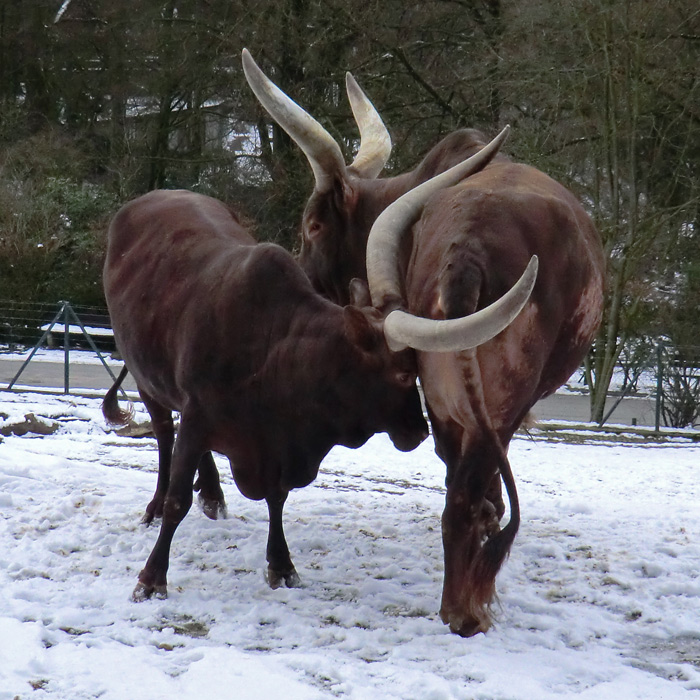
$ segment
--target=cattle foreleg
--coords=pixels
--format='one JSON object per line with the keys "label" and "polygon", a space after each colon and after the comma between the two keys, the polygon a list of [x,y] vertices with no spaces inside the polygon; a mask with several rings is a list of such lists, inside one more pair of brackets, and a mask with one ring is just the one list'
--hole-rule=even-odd
{"label": "cattle foreleg", "polygon": [[132,595],[132,599],[137,602],[145,600],[154,595],[161,598],[167,597],[167,576],[170,548],[175,531],[190,509],[193,499],[193,483],[197,466],[204,452],[201,441],[194,436],[198,434],[186,428],[184,417],[173,452],[171,476],[163,506],[163,517],[158,538],[144,568],[139,574],[138,583]]}
{"label": "cattle foreleg", "polygon": [[199,475],[193,487],[195,491],[199,492],[198,498],[199,504],[202,510],[207,517],[213,520],[227,517],[227,508],[223,492],[220,485],[219,473],[211,452],[206,452],[200,460],[198,468]]}
{"label": "cattle foreleg", "polygon": [[291,559],[283,528],[283,508],[288,494],[287,492],[266,498],[269,514],[269,528],[267,546],[267,557],[268,567],[266,575],[266,580],[272,589],[280,588],[283,584],[290,588],[300,587],[301,581],[295,569]]}

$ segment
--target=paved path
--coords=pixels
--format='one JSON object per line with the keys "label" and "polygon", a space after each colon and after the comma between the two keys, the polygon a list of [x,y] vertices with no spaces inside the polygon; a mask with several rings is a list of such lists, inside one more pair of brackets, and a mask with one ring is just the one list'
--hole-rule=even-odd
{"label": "paved path", "polygon": [[[24,387],[41,388],[45,387],[63,389],[65,385],[64,378],[64,364],[60,362],[48,362],[33,358],[25,368],[15,384],[15,389]],[[69,388],[71,392],[79,393],[81,389],[96,390],[107,390],[113,383],[112,378],[102,364],[69,363]],[[23,360],[9,359],[4,359],[0,357],[0,389],[5,389],[15,376],[23,364]],[[136,387],[132,377],[128,375],[122,386],[128,391],[135,391]],[[115,376],[120,372],[121,366],[110,363],[110,367]]]}
{"label": "paved path", "polygon": [[[537,403],[533,410],[536,417],[542,420],[559,420],[589,422],[590,404],[588,395],[569,394],[563,393],[554,395]],[[655,426],[655,417],[656,407],[654,397],[630,397],[622,400],[608,420],[608,424]],[[614,400],[611,396],[608,400],[608,410],[613,404]]]}
{"label": "paved path", "polygon": [[[536,404],[534,411],[537,418],[544,420],[562,420],[587,422],[589,418],[589,397],[575,394],[556,394]],[[29,387],[36,388],[46,387],[60,389],[64,389],[64,366],[62,362],[47,362],[35,357],[27,366],[18,380],[15,388]],[[112,384],[112,379],[102,364],[91,364],[71,363],[69,367],[69,390],[77,394],[82,390],[99,393],[107,390]],[[624,399],[613,414],[609,422],[627,425],[653,426],[655,418],[655,404],[653,398],[635,398]],[[21,367],[23,360],[4,359],[0,357],[0,389],[5,389]],[[137,391],[132,376],[128,375],[123,385],[128,392]],[[112,364],[111,369],[116,376],[120,370],[121,365]]]}

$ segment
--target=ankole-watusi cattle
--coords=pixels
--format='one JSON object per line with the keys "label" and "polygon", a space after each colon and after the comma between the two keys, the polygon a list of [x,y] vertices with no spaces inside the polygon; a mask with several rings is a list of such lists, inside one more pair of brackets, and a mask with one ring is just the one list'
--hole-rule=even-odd
{"label": "ankole-watusi cattle", "polygon": [[[159,477],[162,499],[161,531],[133,594],[137,601],[155,594],[165,595],[170,545],[177,527],[191,506],[195,472],[214,485],[208,495],[217,498],[218,478],[211,451],[227,456],[237,486],[248,499],[266,499],[270,518],[267,549],[268,581],[272,587],[297,585],[298,580],[283,533],[282,512],[289,490],[307,485],[316,477],[321,460],[334,445],[361,446],[373,433],[386,431],[400,450],[412,450],[428,435],[415,382],[415,356],[410,352],[390,350],[393,341],[380,312],[370,306],[366,288],[356,284],[358,305],[339,306],[317,293],[293,257],[277,245],[255,242],[229,207],[209,197],[185,191],[155,191],[128,203],[115,215],[109,227],[104,286],[117,344],[152,418],[159,449]],[[497,334],[521,309],[532,285],[527,279],[506,295],[506,310],[497,306],[484,322],[465,318],[437,331],[453,346],[469,346],[471,335]],[[174,439],[172,411],[180,411],[180,426]],[[407,344],[420,343],[422,330],[400,330],[416,337]]]}
{"label": "ankole-watusi cattle", "polygon": [[[429,192],[378,220],[379,215],[404,193],[482,148],[486,138],[476,130],[461,130],[449,135],[434,147],[414,170],[394,177],[377,178],[389,156],[392,144],[382,120],[349,74],[346,89],[362,137],[356,159],[347,167],[337,144],[323,127],[267,79],[244,49],[243,63],[248,82],[264,107],[305,152],[315,175],[315,187],[303,214],[301,262],[315,288],[340,303],[348,297],[348,283],[353,276],[368,279],[374,306],[385,314],[396,308],[431,319],[446,319],[472,314],[488,306],[513,284],[533,254],[539,258],[539,273],[533,293],[520,316],[499,335],[472,350],[443,352],[437,346],[418,352],[418,371],[429,414],[437,453],[446,465],[446,504],[442,519],[445,568],[440,617],[456,633],[467,636],[489,629],[496,576],[512,545],[519,526],[520,514],[516,489],[507,454],[509,442],[534,403],[555,391],[579,366],[592,341],[602,314],[604,262],[599,236],[582,206],[568,190],[541,172],[497,154],[484,168],[452,187]],[[508,523],[499,529],[505,509],[501,493],[502,478],[511,508]]]}

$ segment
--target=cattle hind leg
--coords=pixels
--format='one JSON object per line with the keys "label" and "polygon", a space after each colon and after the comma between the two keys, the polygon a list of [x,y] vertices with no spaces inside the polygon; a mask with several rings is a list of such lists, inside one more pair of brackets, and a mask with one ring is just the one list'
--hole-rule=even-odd
{"label": "cattle hind leg", "polygon": [[283,529],[283,508],[288,496],[287,492],[266,498],[269,515],[269,528],[267,546],[267,556],[268,568],[266,574],[266,581],[273,590],[284,585],[289,588],[301,587],[301,581],[292,562]]}
{"label": "cattle hind leg", "polygon": [[131,598],[137,603],[154,596],[162,598],[167,597],[167,575],[171,542],[178,525],[184,518],[192,505],[194,476],[201,458],[205,451],[202,446],[202,436],[195,426],[188,429],[184,416],[172,456],[172,466],[169,483],[163,504],[163,517],[158,538],[144,568],[139,575],[137,584]]}
{"label": "cattle hind leg", "polygon": [[[158,448],[159,463],[156,490],[152,499],[147,506],[141,522],[147,525],[157,518],[162,517],[165,497],[169,485],[173,446],[175,439],[175,430],[171,411],[144,392],[140,391],[141,398],[149,413]],[[194,490],[199,492],[199,504],[206,516],[214,520],[226,517],[227,513],[225,498],[220,485],[219,473],[211,453],[207,451],[201,458],[198,465],[199,477],[193,486]]]}
{"label": "cattle hind leg", "polygon": [[158,449],[158,476],[156,490],[153,497],[147,506],[141,522],[148,525],[156,518],[162,518],[164,503],[170,480],[170,474],[175,433],[174,425],[171,411],[156,401],[143,391],[139,390],[142,400],[151,418],[151,425],[156,438]]}

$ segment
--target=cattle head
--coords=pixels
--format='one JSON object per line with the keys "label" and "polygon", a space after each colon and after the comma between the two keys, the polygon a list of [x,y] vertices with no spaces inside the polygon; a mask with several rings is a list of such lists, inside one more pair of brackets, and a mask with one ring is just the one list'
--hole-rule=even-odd
{"label": "cattle head", "polygon": [[352,110],[360,131],[360,144],[356,157],[350,165],[346,164],[339,145],[321,124],[271,82],[257,66],[248,51],[244,49],[242,58],[244,71],[249,84],[261,104],[300,147],[306,155],[315,177],[314,190],[307,203],[302,220],[302,243],[299,262],[317,290],[337,303],[345,305],[349,302],[349,281],[354,278],[366,279],[365,256],[367,237],[372,224],[383,208],[413,185],[404,178],[377,178],[391,154],[391,139],[379,115],[349,72],[346,77],[346,89]]}
{"label": "cattle head", "polygon": [[[339,442],[350,448],[360,447],[374,432],[386,432],[397,449],[408,452],[418,446],[429,434],[416,384],[417,370],[415,353],[409,350],[392,351],[389,346],[389,339],[384,330],[384,320],[380,312],[371,307],[366,281],[353,280],[351,287],[351,304],[343,308],[345,334],[354,351],[336,365],[341,376],[331,379],[327,392],[333,394],[333,411],[337,413],[343,434]],[[363,407],[362,411],[357,410],[358,405]]]}
{"label": "cattle head", "polygon": [[473,348],[486,342],[506,328],[520,312],[530,297],[537,275],[538,259],[533,256],[518,282],[496,302],[477,312],[459,319],[435,320],[413,316],[400,308],[403,304],[402,281],[398,258],[402,237],[419,217],[425,204],[431,196],[440,190],[455,184],[490,160],[508,135],[509,127],[505,127],[502,132],[478,153],[414,188],[396,200],[378,216],[370,231],[367,247],[367,280],[373,307],[386,313],[384,329],[390,347],[395,351],[410,347],[417,350],[435,352],[451,352]]}
{"label": "cattle head", "polygon": [[249,84],[261,104],[300,147],[305,154],[314,173],[315,185],[304,212],[302,223],[302,245],[299,261],[317,290],[338,303],[349,303],[349,283],[352,278],[366,279],[364,266],[366,241],[369,230],[381,207],[377,210],[371,205],[374,198],[365,196],[366,190],[382,182],[375,180],[390,156],[391,140],[382,120],[351,75],[346,76],[347,93],[361,136],[360,147],[354,161],[348,166],[336,141],[316,120],[285,94],[264,75],[245,48],[242,57],[244,71]]}

